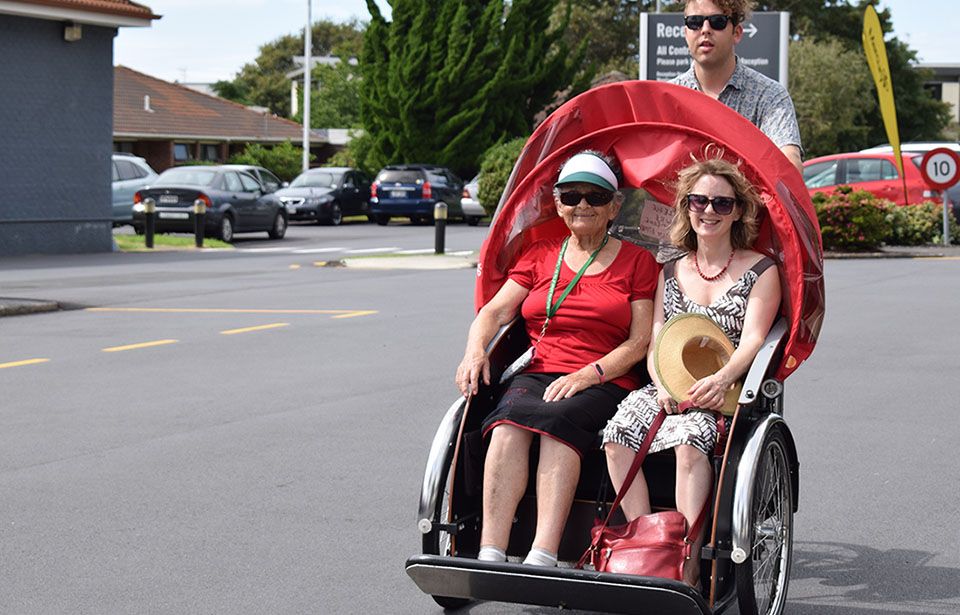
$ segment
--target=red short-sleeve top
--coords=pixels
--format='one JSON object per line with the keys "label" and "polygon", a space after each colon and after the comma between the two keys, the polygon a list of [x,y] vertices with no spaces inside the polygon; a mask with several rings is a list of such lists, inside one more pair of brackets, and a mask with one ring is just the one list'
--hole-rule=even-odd
{"label": "red short-sleeve top", "polygon": [[[627,241],[623,241],[613,262],[599,274],[584,275],[566,298],[553,318],[531,364],[525,371],[535,373],[571,373],[599,360],[628,338],[632,317],[630,302],[638,300],[652,300],[655,296],[659,267],[649,252]],[[537,339],[546,317],[546,300],[563,239],[540,241],[525,251],[507,276],[530,291],[522,304],[521,310],[531,342]],[[563,263],[554,295],[555,302],[577,273]],[[641,381],[632,371],[611,381],[628,390],[637,388]]]}

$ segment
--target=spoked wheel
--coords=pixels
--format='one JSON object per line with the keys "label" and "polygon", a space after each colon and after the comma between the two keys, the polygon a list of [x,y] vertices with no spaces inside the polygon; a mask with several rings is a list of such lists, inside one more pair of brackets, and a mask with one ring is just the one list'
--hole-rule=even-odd
{"label": "spoked wheel", "polygon": [[233,222],[229,215],[224,214],[222,218],[220,224],[218,231],[218,235],[221,240],[227,243],[231,243],[234,235]]}
{"label": "spoked wheel", "polygon": [[758,470],[751,509],[751,542],[752,548],[747,560],[736,566],[736,580],[739,608],[742,615],[779,615],[784,612],[792,556],[793,524],[793,493],[787,451],[783,435],[778,431],[771,431],[766,437]]}
{"label": "spoked wheel", "polygon": [[323,219],[319,220],[320,223],[335,226],[342,224],[343,215],[342,210],[339,204],[335,203],[330,206],[329,217],[323,221]]}
{"label": "spoked wheel", "polygon": [[[435,526],[431,531],[423,536],[423,554],[449,556],[454,555],[453,544],[450,533]],[[443,478],[443,490],[437,504],[437,513],[435,517],[439,523],[446,523],[448,518],[451,486],[451,481],[449,475],[451,465],[447,465],[446,474]],[[469,604],[471,600],[462,598],[432,595],[432,597],[437,604],[445,609],[457,609]]]}

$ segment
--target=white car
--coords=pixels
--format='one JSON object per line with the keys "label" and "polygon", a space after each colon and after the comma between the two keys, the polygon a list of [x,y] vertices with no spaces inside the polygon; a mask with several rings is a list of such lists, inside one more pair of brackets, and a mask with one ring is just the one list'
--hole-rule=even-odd
{"label": "white car", "polygon": [[466,184],[464,186],[461,201],[460,201],[465,220],[470,226],[476,226],[482,218],[487,215],[485,210],[479,201],[477,196],[479,184],[479,175],[477,175]]}

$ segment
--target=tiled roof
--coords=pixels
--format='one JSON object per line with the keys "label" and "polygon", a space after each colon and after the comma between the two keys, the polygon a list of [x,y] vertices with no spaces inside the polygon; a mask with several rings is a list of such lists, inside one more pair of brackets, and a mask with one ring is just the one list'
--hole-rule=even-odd
{"label": "tiled roof", "polygon": [[128,17],[133,17],[147,19],[156,19],[160,17],[154,14],[149,7],[125,0],[19,0],[21,3],[82,11],[86,11]]}
{"label": "tiled roof", "polygon": [[[183,86],[158,79],[122,66],[116,66],[114,72],[114,135],[143,137],[180,138],[273,142],[288,140],[302,144],[302,126],[292,121],[251,110],[240,104],[198,92]],[[145,109],[145,96],[149,96],[149,111]]]}

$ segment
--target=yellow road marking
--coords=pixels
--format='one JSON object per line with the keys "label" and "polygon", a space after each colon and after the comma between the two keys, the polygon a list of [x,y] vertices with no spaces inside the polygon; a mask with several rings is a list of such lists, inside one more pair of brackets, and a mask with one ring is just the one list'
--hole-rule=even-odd
{"label": "yellow road marking", "polygon": [[103,307],[101,308],[86,308],[86,311],[97,312],[120,312],[143,313],[207,313],[211,314],[220,313],[274,314],[293,314],[326,315],[349,317],[379,313],[375,310],[322,310],[300,309],[250,309],[186,308],[119,308]]}
{"label": "yellow road marking", "polygon": [[221,331],[220,333],[224,335],[230,335],[263,330],[278,328],[289,326],[289,323],[275,323],[271,324],[241,328]]}
{"label": "yellow road marking", "polygon": [[170,339],[164,339],[166,340],[161,340],[113,347],[103,348],[102,352],[118,352],[151,347],[171,344],[179,342],[178,340]]}
{"label": "yellow road marking", "polygon": [[356,317],[370,315],[378,313],[377,311],[371,310],[357,310],[333,316],[331,317],[334,319],[343,319]]}
{"label": "yellow road marking", "polygon": [[50,361],[50,359],[44,358],[36,358],[38,359],[33,359],[10,362],[4,363],[0,363],[0,369],[10,368],[14,367],[30,365],[48,362]]}

